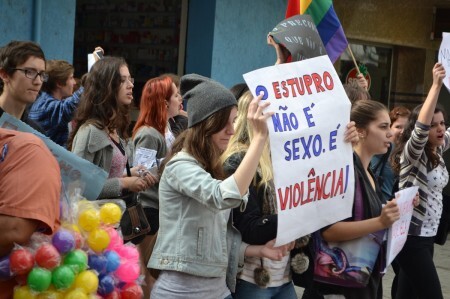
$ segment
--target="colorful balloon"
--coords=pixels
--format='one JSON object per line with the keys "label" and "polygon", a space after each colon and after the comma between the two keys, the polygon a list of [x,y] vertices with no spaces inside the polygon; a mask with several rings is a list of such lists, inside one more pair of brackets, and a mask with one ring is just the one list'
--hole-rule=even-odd
{"label": "colorful balloon", "polygon": [[114,251],[106,251],[104,254],[107,259],[107,263],[106,270],[108,273],[116,271],[120,264],[120,256]]}
{"label": "colorful balloon", "polygon": [[9,257],[10,263],[10,269],[14,276],[15,275],[19,275],[26,274],[31,271],[34,265],[34,259],[33,255],[28,249],[24,248],[20,248],[20,249],[13,250]]}
{"label": "colorful balloon", "polygon": [[52,243],[55,248],[62,254],[64,254],[74,249],[75,245],[75,240],[73,234],[69,231],[65,229],[59,229],[54,235],[52,239]]}
{"label": "colorful balloon", "polygon": [[130,282],[123,287],[120,294],[121,295],[121,299],[141,299],[143,296],[143,291],[141,287],[137,284],[133,282]]}
{"label": "colorful balloon", "polygon": [[104,228],[105,230],[108,234],[110,238],[110,242],[107,248],[109,250],[114,250],[119,247],[123,245],[123,240],[115,228],[109,226]]}
{"label": "colorful balloon", "polygon": [[35,256],[36,263],[41,267],[51,270],[59,265],[61,260],[61,257],[58,251],[52,244],[48,243],[43,243],[37,250]]}
{"label": "colorful balloon", "polygon": [[105,296],[113,292],[115,288],[115,282],[113,277],[109,275],[104,275],[99,277],[99,282],[98,291],[97,291],[101,296]]}
{"label": "colorful balloon", "polygon": [[78,220],[78,224],[80,228],[87,232],[91,232],[92,231],[98,227],[100,223],[99,212],[94,209],[90,208],[83,211],[79,214]]}
{"label": "colorful balloon", "polygon": [[120,294],[120,290],[116,288],[117,289],[115,289],[109,294],[103,297],[106,299],[121,299]]}
{"label": "colorful balloon", "polygon": [[15,288],[14,292],[13,299],[35,299],[36,297],[35,293],[33,291],[32,292],[28,286],[23,286]]}
{"label": "colorful balloon", "polygon": [[89,268],[96,271],[100,274],[106,273],[107,259],[104,255],[100,254],[89,254],[88,259],[88,264]]}
{"label": "colorful balloon", "polygon": [[80,232],[73,231],[73,233],[72,231],[75,241],[75,248],[78,249],[82,248],[84,244],[84,239]]}
{"label": "colorful balloon", "polygon": [[37,299],[62,299],[64,298],[64,294],[63,293],[53,289],[50,289],[53,287],[49,287],[51,288],[37,295]]}
{"label": "colorful balloon", "polygon": [[10,270],[10,262],[9,255],[8,255],[0,258],[0,280],[5,279],[5,280],[11,277],[12,277]]}
{"label": "colorful balloon", "polygon": [[96,252],[101,252],[105,249],[106,249],[109,244],[110,240],[108,233],[105,230],[101,229],[94,229],[89,235],[87,241],[88,244],[91,249]]}
{"label": "colorful balloon", "polygon": [[75,279],[75,287],[81,289],[82,289],[87,293],[92,293],[96,292],[98,288],[99,282],[97,275],[92,271],[88,270],[81,272]]}
{"label": "colorful balloon", "polygon": [[100,209],[100,218],[103,223],[113,225],[119,223],[120,220],[122,215],[122,212],[120,208],[117,204],[111,203],[105,203]]}
{"label": "colorful balloon", "polygon": [[68,253],[64,258],[63,264],[71,267],[73,271],[77,274],[86,269],[88,264],[88,259],[87,254],[83,251],[79,249],[77,249]]}
{"label": "colorful balloon", "polygon": [[139,253],[138,248],[132,245],[127,244],[120,247],[116,248],[116,251],[121,258],[121,260],[126,260],[133,263],[138,263],[139,261]]}
{"label": "colorful balloon", "polygon": [[84,290],[79,289],[75,289],[70,291],[65,295],[64,299],[88,299],[88,297]]}
{"label": "colorful balloon", "polygon": [[122,281],[127,283],[136,280],[139,276],[140,272],[140,268],[139,264],[135,263],[125,262],[121,262],[120,266],[119,266],[115,272],[115,276]]}
{"label": "colorful balloon", "polygon": [[49,287],[51,283],[52,274],[49,270],[42,268],[36,267],[31,270],[32,271],[28,274],[27,283],[31,290],[33,290],[37,292],[41,292],[47,290]]}
{"label": "colorful balloon", "polygon": [[71,287],[75,279],[75,274],[72,268],[68,265],[62,265],[53,270],[52,277],[52,283],[55,287],[57,289],[66,289]]}

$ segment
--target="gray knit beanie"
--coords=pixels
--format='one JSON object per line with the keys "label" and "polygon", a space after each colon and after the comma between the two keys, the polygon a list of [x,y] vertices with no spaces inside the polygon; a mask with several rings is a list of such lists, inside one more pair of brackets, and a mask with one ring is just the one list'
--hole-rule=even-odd
{"label": "gray knit beanie", "polygon": [[183,99],[187,101],[188,128],[190,128],[206,119],[217,111],[230,106],[237,106],[237,101],[231,92],[221,84],[209,78],[196,74],[188,74],[190,75],[185,75],[181,78],[180,89]]}

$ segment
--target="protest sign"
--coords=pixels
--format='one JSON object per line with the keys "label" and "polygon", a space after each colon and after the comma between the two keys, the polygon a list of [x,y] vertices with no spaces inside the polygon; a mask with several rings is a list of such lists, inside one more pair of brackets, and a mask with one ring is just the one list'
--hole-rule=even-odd
{"label": "protest sign", "polygon": [[253,95],[263,94],[263,101],[268,101],[272,104],[265,110],[276,112],[268,121],[270,145],[277,201],[278,216],[277,245],[284,244],[331,224],[351,216],[354,192],[354,174],[351,144],[344,142],[345,126],[349,123],[350,103],[337,74],[327,55],[311,59],[259,69],[243,75]]}
{"label": "protest sign", "polygon": [[438,57],[438,61],[442,64],[446,72],[446,76],[443,81],[444,84],[450,92],[450,33],[444,32],[443,31],[443,36],[439,51]]}
{"label": "protest sign", "polygon": [[80,194],[90,200],[96,200],[101,191],[108,175],[104,170],[86,160],[81,158],[52,141],[51,139],[38,132],[26,124],[5,112],[0,119],[0,127],[13,130],[32,133],[41,138],[55,157],[59,164],[61,173],[61,178],[65,191],[67,192],[69,188],[75,186],[84,191]]}
{"label": "protest sign", "polygon": [[327,54],[314,22],[310,15],[295,15],[279,23],[269,34],[274,38],[275,42],[284,46],[291,53],[292,61],[299,61]]}
{"label": "protest sign", "polygon": [[413,211],[413,201],[418,191],[418,187],[416,186],[403,189],[396,193],[395,196],[400,213],[400,219],[393,223],[393,224],[388,230],[387,237],[386,260],[386,267],[382,273],[386,273],[387,268],[402,249],[406,241]]}

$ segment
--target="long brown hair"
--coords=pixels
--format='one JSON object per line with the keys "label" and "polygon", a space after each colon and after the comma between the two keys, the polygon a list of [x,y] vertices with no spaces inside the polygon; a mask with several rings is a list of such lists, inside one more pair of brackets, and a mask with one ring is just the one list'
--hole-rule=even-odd
{"label": "long brown hair", "polygon": [[94,64],[85,81],[84,88],[74,120],[76,125],[69,138],[68,143],[68,150],[72,148],[73,139],[81,126],[85,124],[91,124],[102,130],[106,129],[109,131],[117,130],[118,134],[125,139],[129,137],[128,129],[130,122],[129,107],[118,103],[118,95],[121,84],[120,68],[127,65],[124,59],[119,57],[105,57]]}
{"label": "long brown hair", "polygon": [[[414,130],[420,111],[423,105],[418,105],[420,106],[415,107],[409,116],[407,125],[404,129],[403,134],[400,136],[398,144],[395,148],[391,156],[390,160],[392,168],[395,173],[399,174],[401,167],[400,158],[403,151],[407,142],[410,138],[413,130]],[[429,142],[427,142],[424,151],[428,159],[430,165],[433,169],[437,167],[440,161],[440,157],[438,153],[433,150]],[[437,104],[433,114],[440,112],[443,114],[445,121],[447,118],[446,113],[441,105]]]}
{"label": "long brown hair", "polygon": [[169,156],[164,161],[160,169],[160,173],[162,173],[165,167],[166,163],[170,161],[176,154],[182,150],[184,150],[195,158],[205,170],[211,174],[214,179],[224,179],[225,176],[220,158],[222,152],[212,141],[212,135],[222,130],[226,125],[229,119],[231,111],[235,106],[229,106],[216,112],[203,121],[186,130],[179,135],[172,146],[172,150]]}

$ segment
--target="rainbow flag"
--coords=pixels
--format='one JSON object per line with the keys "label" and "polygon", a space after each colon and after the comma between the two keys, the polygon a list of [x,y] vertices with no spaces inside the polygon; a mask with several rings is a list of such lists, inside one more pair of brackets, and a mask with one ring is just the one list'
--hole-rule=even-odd
{"label": "rainbow flag", "polygon": [[309,14],[315,22],[317,29],[331,61],[334,63],[339,57],[348,45],[348,43],[342,27],[333,7],[332,0],[288,0],[288,3],[286,13],[286,18],[299,14]]}

